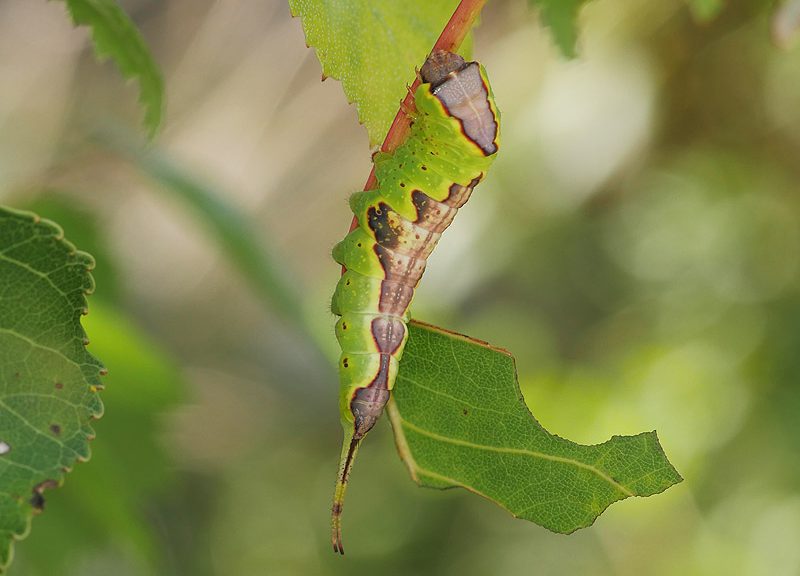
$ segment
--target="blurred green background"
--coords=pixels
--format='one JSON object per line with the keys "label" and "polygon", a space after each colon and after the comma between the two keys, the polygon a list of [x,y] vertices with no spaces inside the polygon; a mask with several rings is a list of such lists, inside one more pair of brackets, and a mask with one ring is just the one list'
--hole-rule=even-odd
{"label": "blurred green background", "polygon": [[513,350],[527,404],[547,430],[583,444],[657,428],[663,447],[686,481],[650,499],[630,499],[610,507],[593,526],[570,536],[553,535],[465,492],[416,489],[398,458],[386,422],[365,443],[352,478],[344,520],[347,557],[337,558],[329,548],[329,510],[339,452],[335,343],[328,301],[340,271],[328,254],[350,225],[346,196],[363,185],[371,165],[366,135],[335,81],[320,82],[320,66],[282,0],[132,0],[121,2],[140,27],[166,78],[166,124],[150,155],[253,219],[260,243],[303,307],[292,315],[248,281],[255,274],[232,262],[184,187],[159,183],[153,166],[111,144],[120,130],[140,131],[135,86],[123,82],[112,64],[96,65],[84,29],[73,30],[60,2],[0,0],[0,202],[35,211],[62,224],[68,239],[97,256],[97,288],[86,323],[94,352],[110,369],[91,463],[76,466],[62,489],[48,493],[47,509],[18,548],[12,576],[428,574],[800,575],[800,353],[800,48],[783,52],[770,44],[767,2],[731,2],[712,23],[698,25],[680,0],[597,0],[581,13],[581,59],[564,62],[523,0],[490,1],[476,34],[475,55],[487,67],[503,117],[504,146],[494,168],[434,254],[414,305],[414,316]]}

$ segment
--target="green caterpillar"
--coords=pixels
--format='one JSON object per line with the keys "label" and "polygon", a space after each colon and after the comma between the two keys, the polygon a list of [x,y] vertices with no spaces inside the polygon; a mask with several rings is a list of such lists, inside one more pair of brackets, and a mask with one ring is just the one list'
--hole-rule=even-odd
{"label": "green caterpillar", "polygon": [[412,123],[409,136],[393,153],[378,153],[374,158],[378,188],[354,194],[349,202],[359,224],[333,249],[333,258],[345,268],[332,299],[332,312],[340,317],[336,325],[336,335],[342,350],[339,366],[341,419],[344,429],[344,441],[332,512],[333,550],[343,554],[341,535],[341,512],[348,478],[360,442],[381,415],[397,376],[399,363],[407,337],[408,310],[416,287],[424,271],[427,259],[458,210],[468,200],[473,189],[483,178],[497,153],[499,138],[499,114],[483,67],[449,52],[439,51],[428,58],[420,71],[421,84],[414,93],[415,112],[411,113]]}

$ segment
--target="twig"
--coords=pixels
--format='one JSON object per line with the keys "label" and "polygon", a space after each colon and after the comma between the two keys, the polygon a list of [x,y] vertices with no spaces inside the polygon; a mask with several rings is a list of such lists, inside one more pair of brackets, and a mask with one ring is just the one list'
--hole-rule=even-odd
{"label": "twig", "polygon": [[[462,0],[446,25],[431,51],[443,50],[452,52],[456,51],[463,41],[487,0]],[[406,138],[410,129],[410,119],[406,111],[413,109],[414,92],[421,82],[416,78],[407,93],[394,119],[380,150],[384,152],[390,152],[396,149]],[[371,190],[377,184],[374,165],[365,184],[364,190]],[[349,231],[354,230],[358,225],[357,219],[354,215]]]}

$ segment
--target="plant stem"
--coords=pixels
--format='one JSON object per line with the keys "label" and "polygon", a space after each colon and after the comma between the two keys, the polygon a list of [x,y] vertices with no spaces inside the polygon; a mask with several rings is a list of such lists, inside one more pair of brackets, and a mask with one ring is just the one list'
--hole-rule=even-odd
{"label": "plant stem", "polygon": [[[480,13],[487,0],[462,0],[459,4],[434,45],[430,53],[441,50],[453,52],[458,49]],[[406,138],[410,129],[411,120],[406,112],[414,108],[414,92],[421,82],[418,76],[409,89],[396,115],[384,141],[380,148],[381,152],[390,152],[396,149]],[[377,183],[373,166],[363,190],[372,190]],[[354,230],[358,225],[357,219],[354,215],[349,231]]]}

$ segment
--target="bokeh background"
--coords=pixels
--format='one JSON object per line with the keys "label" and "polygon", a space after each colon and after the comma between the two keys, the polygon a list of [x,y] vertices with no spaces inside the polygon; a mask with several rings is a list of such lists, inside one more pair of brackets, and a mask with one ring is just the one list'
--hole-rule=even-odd
{"label": "bokeh background", "polygon": [[[284,1],[275,0],[125,0],[165,75],[168,99],[166,122],[145,163],[129,140],[142,141],[135,85],[123,83],[113,64],[96,64],[84,30],[73,29],[60,2],[0,0],[0,201],[58,221],[72,242],[97,256],[97,288],[86,323],[94,352],[110,369],[91,463],[78,465],[18,546],[12,576],[431,574],[800,575],[800,99],[800,48],[783,51],[771,44],[768,2],[731,2],[714,22],[699,24],[680,0],[596,0],[581,13],[581,58],[565,62],[523,0],[490,1],[475,35],[475,54],[489,71],[504,123],[504,146],[495,166],[434,254],[414,308],[415,316],[514,351],[523,392],[534,415],[551,432],[585,444],[653,429],[685,481],[660,495],[616,503],[592,526],[570,536],[551,534],[465,492],[417,489],[396,455],[388,423],[382,423],[364,445],[352,478],[344,520],[347,557],[330,552],[329,511],[341,435],[336,403],[335,346],[328,300],[340,272],[328,254],[351,222],[346,197],[362,186],[371,166],[367,137],[336,81],[320,82],[320,66]],[[293,315],[252,280],[256,273],[231,258],[198,203],[194,187],[252,219],[267,268],[288,282],[303,311]]]}

